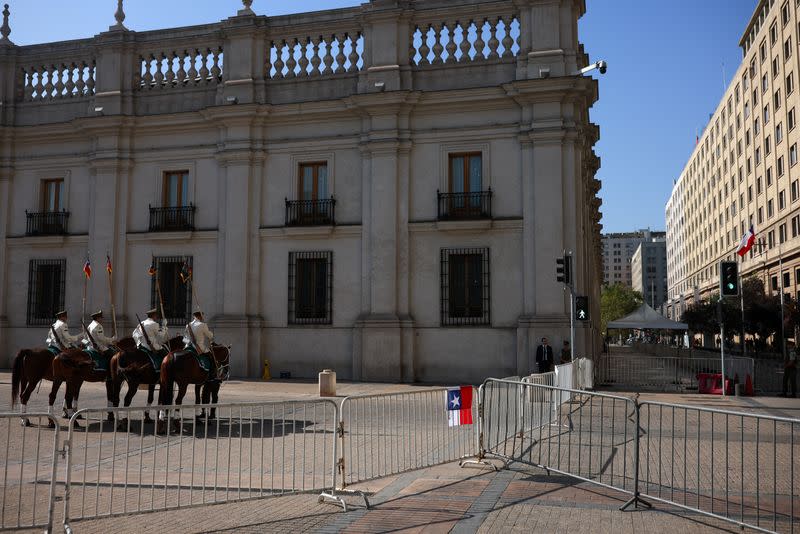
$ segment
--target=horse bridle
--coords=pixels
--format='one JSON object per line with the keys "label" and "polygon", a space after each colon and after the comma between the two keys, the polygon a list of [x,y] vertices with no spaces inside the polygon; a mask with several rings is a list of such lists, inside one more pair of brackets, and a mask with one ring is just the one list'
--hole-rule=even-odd
{"label": "horse bridle", "polygon": [[227,377],[220,380],[225,380],[229,377],[230,367],[230,345],[216,345],[216,347],[223,347],[226,351],[226,356],[225,361],[228,363],[223,363],[217,362],[218,370],[218,375],[223,375]]}

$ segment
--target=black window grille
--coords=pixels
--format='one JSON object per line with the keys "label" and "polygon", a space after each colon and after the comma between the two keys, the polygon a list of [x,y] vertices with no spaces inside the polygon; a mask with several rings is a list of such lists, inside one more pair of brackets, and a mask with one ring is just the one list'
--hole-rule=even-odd
{"label": "black window grille", "polygon": [[190,204],[190,206],[164,207],[157,208],[150,206],[149,209],[150,213],[149,232],[181,231],[194,231],[194,218],[196,207]]}
{"label": "black window grille", "polygon": [[441,249],[441,306],[440,310],[442,326],[482,325],[490,325],[490,293],[489,248],[462,248],[460,249]]}
{"label": "black window grille", "polygon": [[66,263],[65,259],[46,260],[32,259],[29,265],[29,276],[27,310],[27,324],[35,326],[52,324],[56,313],[64,308],[65,300],[65,281]]}
{"label": "black window grille", "polygon": [[288,324],[332,324],[332,251],[322,251],[320,252],[289,252],[289,261]]}
{"label": "black window grille", "polygon": [[173,256],[169,257],[153,257],[153,264],[157,273],[151,277],[151,307],[158,308],[159,304],[156,280],[157,275],[159,283],[164,306],[164,312],[169,326],[184,326],[191,318],[192,295],[191,286],[193,282],[190,276],[185,284],[180,277],[185,263],[192,270],[193,260],[192,256]]}
{"label": "black window grille", "polygon": [[285,226],[310,226],[335,225],[335,198],[329,199],[305,200],[297,200],[293,201],[285,200]]}
{"label": "black window grille", "polygon": [[28,212],[26,209],[26,236],[53,235],[64,235],[68,233],[68,221],[70,213],[65,211]]}

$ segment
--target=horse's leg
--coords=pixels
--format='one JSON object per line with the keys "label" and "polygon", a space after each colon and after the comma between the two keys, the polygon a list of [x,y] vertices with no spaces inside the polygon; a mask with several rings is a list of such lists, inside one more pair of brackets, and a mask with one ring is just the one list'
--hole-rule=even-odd
{"label": "horse's leg", "polygon": [[[48,409],[48,414],[51,415],[53,414],[53,409],[56,398],[62,382],[62,380],[56,379],[54,378],[48,400],[49,404]],[[55,427],[55,423],[50,419],[48,425],[51,429]]]}
{"label": "horse's leg", "polygon": [[[108,376],[105,381],[106,390],[107,396],[107,407],[110,408],[115,406],[114,401],[114,386],[110,376]],[[114,421],[114,412],[110,411],[107,414],[107,419],[110,423]]]}
{"label": "horse's leg", "polygon": [[[211,403],[214,405],[218,404],[218,395],[220,387],[220,383],[214,382],[210,387]],[[210,418],[215,419],[216,414],[216,410],[213,406],[210,410]]]}
{"label": "horse's leg", "polygon": [[20,407],[22,422],[21,420],[23,426],[31,426],[30,420],[24,415],[27,411],[27,404],[30,397],[36,387],[38,381],[28,381],[23,391],[20,396]]}
{"label": "horse's leg", "polygon": [[71,415],[70,411],[72,407],[73,391],[73,385],[71,380],[67,378],[66,383],[66,387],[64,400],[62,406],[62,410],[64,418],[69,419]]}
{"label": "horse's leg", "polygon": [[[152,383],[148,385],[148,392],[147,405],[148,407],[152,406],[155,394],[155,385],[156,384]],[[153,423],[153,419],[150,416],[150,412],[146,410],[145,415],[145,423]]]}
{"label": "horse's leg", "polygon": [[[127,385],[127,390],[123,402],[124,407],[129,407],[136,392],[138,387],[138,382],[132,381],[129,377],[126,381]],[[127,426],[128,422],[128,412],[124,412],[124,416],[119,422],[117,426],[118,430],[125,430]],[[121,387],[116,391],[119,393]]]}
{"label": "horse's leg", "polygon": [[[74,415],[79,409],[78,405],[79,399],[80,390],[82,386],[83,380],[79,379],[73,384],[73,398],[74,402],[73,413]],[[79,414],[75,419],[83,419],[82,415]]]}
{"label": "horse's leg", "polygon": [[[175,401],[175,405],[178,406],[182,405],[182,401],[187,391],[188,387],[188,383],[178,382],[178,390],[177,395]],[[181,430],[180,423],[179,424],[180,419],[175,419],[175,428],[179,431]],[[179,413],[179,409],[176,409],[176,413]]]}
{"label": "horse's leg", "polygon": [[[204,398],[205,396],[205,392],[204,385],[200,384],[195,384],[195,404],[201,404],[201,403],[205,404],[205,402],[201,400],[201,390]],[[205,414],[205,409],[202,407],[200,413],[196,415],[195,419],[200,419],[204,418]]]}

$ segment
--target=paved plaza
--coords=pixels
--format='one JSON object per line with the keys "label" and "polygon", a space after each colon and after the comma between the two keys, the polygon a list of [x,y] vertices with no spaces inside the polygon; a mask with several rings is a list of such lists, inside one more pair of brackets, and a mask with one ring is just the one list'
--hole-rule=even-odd
{"label": "paved plaza", "polygon": [[[382,477],[347,487],[369,495],[370,509],[357,495],[347,495],[348,511],[327,503],[318,503],[318,492],[259,498],[242,502],[197,506],[183,509],[73,522],[75,532],[125,532],[162,527],[173,532],[572,532],[655,532],[681,529],[690,532],[738,532],[734,525],[658,503],[653,511],[618,511],[629,495],[517,463],[498,471],[462,468],[452,463]],[[800,400],[764,397],[746,398],[727,398],[682,394],[644,394],[638,399],[715,407],[753,414],[800,418]],[[231,381],[223,386],[220,402],[317,401],[315,382],[279,381]],[[170,467],[177,455],[188,456],[188,449],[177,448],[190,442],[215,441],[219,447],[241,442],[246,433],[237,433],[234,425],[216,430],[215,439],[195,440],[193,436],[172,439],[171,450],[157,460],[154,451],[152,468],[179,487],[188,483],[174,478],[189,462]],[[356,383],[340,383],[337,392],[339,396],[430,391],[434,386]],[[218,470],[228,475],[249,472],[254,451],[242,450],[240,444],[231,465]],[[85,384],[80,407],[104,407],[105,392],[101,384]],[[25,484],[26,496],[34,486],[37,491],[35,499],[41,511],[46,503],[46,473],[37,474],[38,484]],[[86,506],[103,508],[110,497],[119,501],[118,494],[101,491],[84,496]],[[332,423],[321,414],[291,418],[325,429],[326,435],[333,435]],[[10,409],[10,373],[0,373],[0,409]],[[297,428],[276,431],[274,413],[262,418],[274,421],[267,428],[273,438],[296,439],[300,434]],[[41,390],[32,397],[29,412],[46,407],[49,383],[43,383]],[[92,473],[110,487],[108,462]],[[56,503],[56,531],[60,531],[64,505],[60,497]],[[141,500],[156,502],[173,498],[169,492],[158,492]],[[110,436],[111,426],[107,425],[106,434],[87,433],[86,439],[102,441]],[[198,505],[198,499],[183,492],[175,502]],[[138,392],[133,404],[145,405],[146,391]],[[56,495],[63,495],[63,462]],[[204,460],[198,449],[194,466],[196,471]],[[390,450],[403,449],[403,442],[389,442]],[[623,458],[628,454],[625,444],[617,444]],[[653,462],[667,453],[654,449]],[[577,424],[579,411],[591,409],[591,403],[572,415]],[[746,474],[748,484],[758,484],[752,474]],[[37,428],[30,432],[45,434],[52,431]],[[306,466],[309,460],[304,457],[297,462]],[[99,446],[88,450],[100,455]],[[155,439],[162,439],[145,433],[145,439]],[[308,487],[319,482],[311,477]],[[309,476],[304,469],[299,480]],[[800,503],[795,503],[795,515],[800,508]]]}

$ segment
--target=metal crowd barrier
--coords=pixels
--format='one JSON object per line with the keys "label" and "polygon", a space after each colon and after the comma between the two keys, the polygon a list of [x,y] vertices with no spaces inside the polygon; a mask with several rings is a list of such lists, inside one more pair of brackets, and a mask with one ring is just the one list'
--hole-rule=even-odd
{"label": "metal crowd barrier", "polygon": [[800,433],[800,420],[654,402],[643,402],[639,404],[641,429],[640,446],[642,465],[639,475],[641,494],[647,498],[715,517],[764,532],[794,532],[800,529],[800,499],[796,492],[800,485]]}
{"label": "metal crowd barrier", "polygon": [[[610,355],[603,358],[599,363],[597,373],[599,383],[606,386],[648,390],[664,391],[671,390],[680,391],[698,388],[697,373],[721,373],[721,358],[680,358],[672,357],[627,355],[621,356]],[[744,384],[748,375],[755,381],[753,358],[731,357],[726,359],[726,376],[732,380],[738,375],[740,383]]]}
{"label": "metal crowd barrier", "polygon": [[[67,459],[64,516],[65,532],[71,533],[71,523],[77,520],[168,510],[301,492],[321,492],[319,500],[330,499],[345,505],[335,494],[336,478],[338,404],[330,400],[253,403],[145,407],[82,409],[71,418],[66,445]],[[171,429],[159,435],[155,424],[143,424],[144,412],[162,410],[172,421]],[[216,408],[216,419],[198,418],[202,411]],[[113,411],[117,421],[124,420],[122,427],[105,419],[108,411]]]}
{"label": "metal crowd barrier", "polygon": [[[54,416],[44,413],[30,413],[25,415],[33,425],[28,427],[22,427],[19,413],[1,413],[0,418],[0,436],[5,437],[5,443],[0,446],[0,465],[3,469],[0,496],[0,530],[13,530],[25,528],[44,528],[47,533],[52,531],[55,496],[56,473],[60,454],[58,449],[60,433],[58,422]],[[56,427],[50,430],[47,423],[51,423]]]}
{"label": "metal crowd barrier", "polygon": [[[634,494],[635,490],[636,440],[637,435],[635,421],[630,417],[636,410],[634,402],[629,398],[544,385],[493,379],[487,379],[480,388],[483,416],[482,455],[492,455],[509,462],[519,462]],[[521,392],[525,400],[521,413],[509,413],[508,408],[518,406],[515,396]]]}
{"label": "metal crowd barrier", "polygon": [[446,387],[421,391],[346,397],[341,404],[341,426],[342,454],[339,467],[342,474],[342,489],[348,485],[380,477],[441,464],[477,455],[476,429],[478,424],[477,393],[474,387],[471,412],[473,425],[448,426]]}

